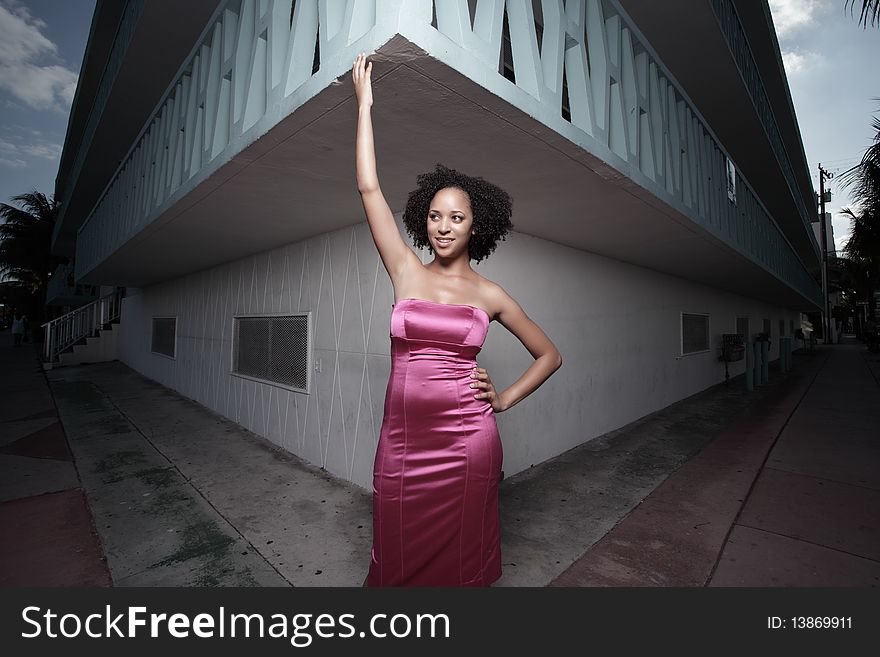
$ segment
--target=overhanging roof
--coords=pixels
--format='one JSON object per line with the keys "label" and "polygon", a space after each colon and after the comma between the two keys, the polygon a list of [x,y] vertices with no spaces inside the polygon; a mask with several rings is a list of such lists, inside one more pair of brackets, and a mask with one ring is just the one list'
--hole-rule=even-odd
{"label": "overhanging roof", "polygon": [[[809,224],[805,224],[773,149],[709,2],[694,2],[690,0],[665,0],[661,2],[646,2],[639,0],[620,0],[621,5],[632,18],[693,101],[781,227],[804,262],[809,266],[818,264]],[[798,127],[786,82],[775,53],[778,48],[772,28],[764,12],[765,0],[747,0],[735,4],[749,36],[749,40],[798,184],[797,190],[809,211],[815,204]]]}
{"label": "overhanging roof", "polygon": [[[798,293],[626,177],[538,121],[431,56],[413,57],[410,51],[405,63],[376,59],[373,72],[375,102],[373,114],[380,182],[393,212],[401,211],[418,173],[431,170],[436,162],[485,178],[511,191],[514,198],[514,229],[524,233],[793,308],[812,308]],[[239,154],[85,276],[83,280],[139,287],[152,284],[364,221],[363,209],[354,177],[354,147],[357,113],[350,85],[331,85]]]}
{"label": "overhanging roof", "polygon": [[[69,196],[69,203],[62,207],[60,224],[56,229],[52,253],[71,256],[75,250],[76,231],[88,215],[146,121],[217,7],[219,0],[187,0],[186,11],[179,11],[179,3],[171,0],[146,0],[104,107],[94,107],[94,101],[104,75],[126,2],[115,0],[99,2],[96,7],[90,37],[81,71],[56,184],[56,198],[60,201]],[[98,113],[97,125],[89,143],[82,143],[92,111]],[[75,163],[80,149],[86,149],[81,167],[77,169]]]}

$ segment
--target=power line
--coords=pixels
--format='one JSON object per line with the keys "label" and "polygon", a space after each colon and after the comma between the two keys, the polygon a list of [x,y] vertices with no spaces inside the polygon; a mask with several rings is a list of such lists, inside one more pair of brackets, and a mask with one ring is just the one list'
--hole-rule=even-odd
{"label": "power line", "polygon": [[[840,164],[828,166],[825,170],[836,175],[843,173],[853,168],[848,162]],[[811,178],[814,180],[818,180],[819,174],[815,172],[811,172]],[[853,161],[852,160],[853,164],[857,164],[857,161]]]}
{"label": "power line", "polygon": [[[830,167],[828,168],[843,169],[848,169],[862,161],[861,158],[846,158],[825,162],[823,160],[823,165]],[[819,177],[815,171],[810,174],[814,177]],[[813,166],[819,166],[817,164]]]}
{"label": "power line", "polygon": [[[827,164],[847,160],[860,160],[862,156],[851,156],[849,157],[845,157],[826,160],[824,159],[821,161]],[[816,167],[818,166],[818,161],[811,166]]]}

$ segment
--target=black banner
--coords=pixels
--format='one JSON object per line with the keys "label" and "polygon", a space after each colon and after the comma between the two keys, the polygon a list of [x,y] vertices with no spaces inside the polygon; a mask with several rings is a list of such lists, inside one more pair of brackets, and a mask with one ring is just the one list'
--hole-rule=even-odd
{"label": "black banner", "polygon": [[93,655],[192,655],[194,650],[256,650],[258,655],[339,654],[346,650],[381,650],[385,654],[448,654],[449,650],[476,649],[509,650],[516,654],[550,650],[555,654],[583,654],[592,649],[633,650],[691,649],[709,652],[743,649],[796,649],[810,653],[847,654],[860,647],[878,645],[880,597],[875,589],[567,589],[316,589],[118,589],[5,589],[2,594],[2,644],[4,655],[53,654],[74,650]]}

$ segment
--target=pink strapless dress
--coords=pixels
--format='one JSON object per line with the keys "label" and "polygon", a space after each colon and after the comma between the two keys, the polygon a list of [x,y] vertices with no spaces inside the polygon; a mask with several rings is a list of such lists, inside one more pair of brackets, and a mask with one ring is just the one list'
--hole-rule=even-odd
{"label": "pink strapless dress", "polygon": [[368,586],[488,586],[501,576],[500,524],[497,487],[501,478],[502,447],[491,403],[473,397],[480,389],[470,387],[470,375],[487,334],[490,318],[484,310],[469,305],[445,304],[418,299],[401,299],[393,307],[391,317],[391,371],[386,392],[383,421],[374,464],[373,493],[373,542]]}

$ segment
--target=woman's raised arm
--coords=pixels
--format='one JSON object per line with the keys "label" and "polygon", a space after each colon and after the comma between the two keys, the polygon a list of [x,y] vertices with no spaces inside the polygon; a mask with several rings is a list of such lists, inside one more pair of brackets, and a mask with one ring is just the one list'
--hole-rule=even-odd
{"label": "woman's raised arm", "polygon": [[396,283],[410,259],[418,261],[418,257],[402,238],[389,207],[380,188],[377,173],[371,114],[372,98],[371,80],[372,62],[365,66],[366,58],[361,52],[353,64],[352,75],[358,103],[358,121],[356,145],[356,161],[357,183],[373,238],[383,263],[393,282]]}

